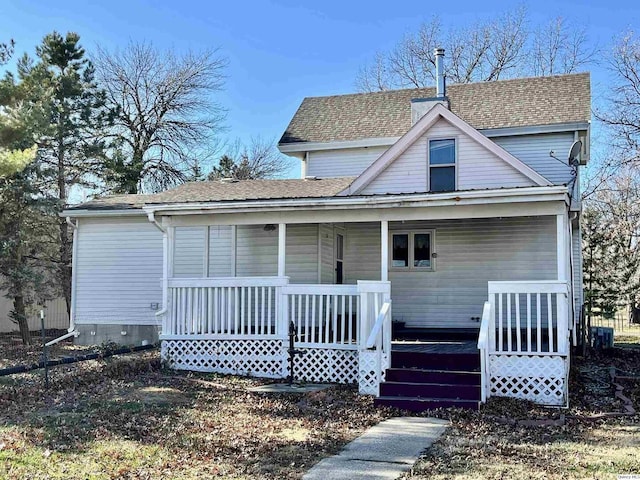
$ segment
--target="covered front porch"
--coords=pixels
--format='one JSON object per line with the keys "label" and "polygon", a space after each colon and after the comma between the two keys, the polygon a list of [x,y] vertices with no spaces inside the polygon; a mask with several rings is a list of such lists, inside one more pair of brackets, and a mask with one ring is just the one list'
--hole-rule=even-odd
{"label": "covered front porch", "polygon": [[299,381],[357,383],[361,392],[378,395],[393,354],[392,322],[417,330],[438,328],[476,332],[475,345],[481,361],[482,400],[492,395],[519,396],[557,405],[565,402],[570,308],[569,219],[563,202],[553,201],[484,204],[476,201],[467,205],[454,198],[450,204],[397,205],[394,209],[365,206],[351,209],[267,212],[209,211],[169,211],[158,208],[148,214],[164,233],[164,262],[162,325],[162,357],[171,368],[284,378],[289,375],[290,332],[295,331],[294,349],[302,353],[296,357],[294,377]]}

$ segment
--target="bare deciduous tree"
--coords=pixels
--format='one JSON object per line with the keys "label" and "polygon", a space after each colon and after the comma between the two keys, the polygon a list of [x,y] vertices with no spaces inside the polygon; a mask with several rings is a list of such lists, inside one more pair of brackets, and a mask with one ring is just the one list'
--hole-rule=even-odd
{"label": "bare deciduous tree", "polygon": [[610,58],[610,69],[614,78],[613,87],[607,98],[606,108],[596,110],[596,117],[610,127],[612,135],[608,139],[617,153],[615,165],[638,165],[640,158],[640,40],[636,38],[632,32],[628,32],[617,43]]}
{"label": "bare deciduous tree", "polygon": [[112,105],[117,111],[116,125],[110,137],[111,156],[104,175],[111,190],[120,193],[131,193],[160,190],[184,181],[196,158],[202,163],[211,153],[224,118],[224,111],[212,96],[224,86],[224,72],[227,62],[216,50],[179,55],[172,51],[161,51],[146,43],[130,43],[124,50],[112,52],[100,49],[96,61],[98,75]]}
{"label": "bare deciduous tree", "polygon": [[586,27],[568,27],[566,19],[558,17],[548,23],[537,28],[532,35],[532,42],[530,54],[530,65],[532,74],[538,76],[545,76],[573,72],[590,63],[596,54],[595,49],[589,47]]}
{"label": "bare deciduous tree", "polygon": [[218,166],[214,167],[208,177],[209,181],[224,178],[232,178],[237,180],[260,179],[270,179],[280,177],[286,174],[293,164],[289,158],[280,153],[275,146],[274,142],[269,142],[259,138],[253,138],[248,146],[237,140],[220,159]]}
{"label": "bare deciduous tree", "polygon": [[640,178],[637,170],[627,165],[605,180],[585,204],[585,214],[583,219],[584,269],[588,303],[591,311],[594,307],[603,312],[614,313],[618,308],[636,304],[640,299]]}
{"label": "bare deciduous tree", "polygon": [[533,34],[529,33],[527,13],[523,6],[508,11],[495,20],[477,23],[460,29],[443,30],[441,21],[437,16],[421,25],[417,32],[407,34],[390,52],[377,52],[372,63],[361,68],[356,77],[356,87],[361,91],[376,91],[397,88],[412,88],[429,86],[435,84],[435,65],[434,48],[439,47],[446,49],[448,60],[446,66],[447,81],[451,83],[467,83],[481,81],[491,81],[525,75],[548,75],[574,72],[591,60],[595,52],[588,50],[586,29],[575,28],[562,18],[558,18],[546,26],[535,29]]}

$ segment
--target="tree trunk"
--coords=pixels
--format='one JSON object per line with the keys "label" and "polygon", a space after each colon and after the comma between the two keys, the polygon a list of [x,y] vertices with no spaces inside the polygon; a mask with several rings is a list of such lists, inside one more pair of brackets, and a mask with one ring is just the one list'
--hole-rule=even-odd
{"label": "tree trunk", "polygon": [[23,296],[19,295],[19,296],[14,297],[13,303],[14,307],[13,313],[13,317],[18,323],[20,333],[22,341],[24,345],[30,345],[32,342],[31,336],[28,324],[28,320],[26,314],[26,310]]}
{"label": "tree trunk", "polygon": [[[64,296],[69,317],[71,316],[71,245],[69,233],[69,228],[65,218],[59,217],[60,243],[60,262],[59,273],[63,296]],[[65,110],[60,116],[58,126],[58,130],[57,161],[58,165],[57,174],[57,181],[59,204],[59,208],[63,209],[67,202],[66,167],[64,136],[64,121],[67,115]]]}

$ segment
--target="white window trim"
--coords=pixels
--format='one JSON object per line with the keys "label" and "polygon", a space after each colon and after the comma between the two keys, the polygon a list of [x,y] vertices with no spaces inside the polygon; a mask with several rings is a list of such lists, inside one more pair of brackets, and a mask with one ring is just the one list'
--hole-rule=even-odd
{"label": "white window trim", "polygon": [[426,179],[427,191],[431,193],[430,177],[430,173],[432,166],[430,160],[430,142],[440,140],[454,140],[454,149],[455,161],[451,164],[438,164],[433,166],[433,168],[454,166],[454,191],[458,189],[459,158],[458,146],[459,142],[459,136],[456,135],[450,136],[439,136],[427,137],[427,168]]}
{"label": "white window trim", "polygon": [[[436,253],[436,229],[420,229],[418,230],[393,230],[389,232],[389,248],[388,265],[389,271],[405,272],[408,271],[420,271],[431,272],[436,271],[436,256],[433,255]],[[414,236],[417,234],[430,234],[431,250],[431,267],[414,267]],[[393,266],[393,235],[398,235],[404,234],[408,235],[409,240],[408,245],[409,252],[408,255],[408,267],[401,267]]]}

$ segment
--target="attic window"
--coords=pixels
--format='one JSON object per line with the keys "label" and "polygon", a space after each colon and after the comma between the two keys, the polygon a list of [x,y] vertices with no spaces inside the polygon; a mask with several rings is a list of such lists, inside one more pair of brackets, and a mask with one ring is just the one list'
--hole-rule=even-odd
{"label": "attic window", "polygon": [[429,189],[433,192],[441,192],[452,191],[456,189],[456,150],[455,139],[429,140]]}

